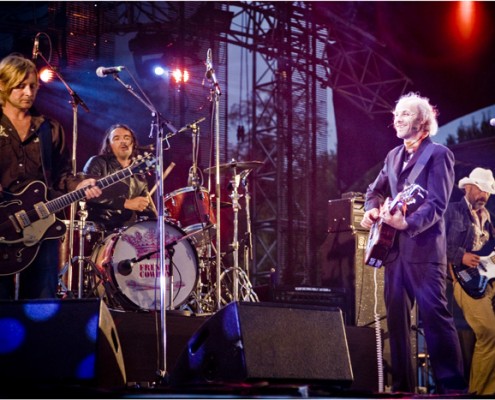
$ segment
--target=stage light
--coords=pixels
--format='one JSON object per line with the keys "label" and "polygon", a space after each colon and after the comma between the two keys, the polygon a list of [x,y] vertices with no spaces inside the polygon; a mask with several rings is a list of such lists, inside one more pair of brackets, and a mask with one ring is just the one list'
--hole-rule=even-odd
{"label": "stage light", "polygon": [[468,40],[472,37],[476,23],[476,11],[475,4],[471,1],[463,1],[458,4],[457,15],[457,24],[459,33],[462,40]]}
{"label": "stage light", "polygon": [[172,72],[172,75],[176,83],[184,82],[184,83],[188,81],[189,79],[189,72],[186,70],[182,71],[181,69],[177,68]]}
{"label": "stage light", "polygon": [[48,83],[54,80],[55,76],[55,74],[51,69],[47,67],[42,67],[39,73],[39,77],[42,82],[47,83]]}
{"label": "stage light", "polygon": [[488,10],[484,2],[470,1],[462,1],[460,2],[452,2],[451,8],[446,20],[447,24],[447,44],[446,48],[453,54],[453,61],[458,64],[460,59],[465,60],[470,63],[479,58],[481,61],[482,53],[489,43],[491,28],[491,22],[489,18]]}
{"label": "stage light", "polygon": [[155,75],[160,76],[161,76],[165,75],[166,71],[162,66],[156,66],[155,65],[154,70]]}

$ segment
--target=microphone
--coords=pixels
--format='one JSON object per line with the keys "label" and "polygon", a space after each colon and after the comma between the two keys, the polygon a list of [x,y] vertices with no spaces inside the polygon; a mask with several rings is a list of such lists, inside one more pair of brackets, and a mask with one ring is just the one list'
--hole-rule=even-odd
{"label": "microphone", "polygon": [[118,272],[122,275],[127,276],[131,274],[133,265],[133,261],[129,259],[123,259],[125,260],[122,260],[118,263],[117,268]]}
{"label": "microphone", "polygon": [[221,95],[221,90],[216,78],[215,72],[213,68],[212,59],[212,51],[210,47],[207,52],[206,67],[206,71],[205,75],[207,79],[211,79],[213,81],[213,85],[215,89],[215,91],[217,95]]}
{"label": "microphone", "polygon": [[491,118],[493,119],[490,119],[489,123],[491,126],[495,126],[495,118]]}
{"label": "microphone", "polygon": [[206,64],[206,71],[205,76],[206,74],[207,79],[211,79],[212,76],[211,75],[213,70],[212,59],[212,52],[210,47],[207,51],[207,56],[205,66]]}
{"label": "microphone", "polygon": [[32,59],[34,62],[37,58],[39,50],[39,33],[37,33],[34,39],[34,43],[32,53]]}
{"label": "microphone", "polygon": [[122,71],[122,70],[126,68],[123,66],[105,67],[101,66],[102,67],[98,67],[96,71],[96,75],[101,78],[105,77],[110,74],[114,74]]}

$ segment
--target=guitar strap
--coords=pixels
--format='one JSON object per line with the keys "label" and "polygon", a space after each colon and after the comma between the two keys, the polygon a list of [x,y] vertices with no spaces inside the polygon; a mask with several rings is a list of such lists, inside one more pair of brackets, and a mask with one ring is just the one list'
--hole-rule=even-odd
{"label": "guitar strap", "polygon": [[430,142],[423,151],[416,162],[407,179],[408,184],[413,184],[421,172],[428,161],[434,149],[434,143]]}
{"label": "guitar strap", "polygon": [[40,140],[41,152],[41,162],[46,184],[50,189],[52,186],[52,144],[51,125],[46,119],[41,125],[38,130],[38,136]]}

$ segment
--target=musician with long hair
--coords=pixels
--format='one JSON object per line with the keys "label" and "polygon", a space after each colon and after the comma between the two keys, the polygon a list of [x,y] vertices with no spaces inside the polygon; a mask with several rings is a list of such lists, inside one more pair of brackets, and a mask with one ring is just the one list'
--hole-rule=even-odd
{"label": "musician with long hair", "polygon": [[[34,63],[20,54],[10,54],[0,61],[0,200],[4,205],[0,216],[10,221],[4,225],[9,232],[23,231],[28,232],[23,239],[9,240],[6,232],[0,233],[0,299],[15,299],[55,298],[57,293],[58,279],[58,240],[53,240],[49,227],[52,220],[39,209],[37,214],[41,214],[39,225],[30,231],[34,222],[28,217],[34,206],[33,199],[44,188],[37,186],[34,191],[33,181],[41,181],[45,186],[48,199],[40,197],[39,200],[55,199],[62,194],[87,187],[84,191],[86,198],[93,198],[102,194],[101,189],[95,186],[96,181],[92,179],[81,180],[71,173],[70,155],[65,143],[64,131],[61,125],[55,120],[39,114],[33,106],[39,89],[38,73]],[[16,294],[15,283],[16,270],[19,270],[18,281],[19,292]],[[15,208],[19,212],[15,218],[8,211]],[[44,228],[49,237],[42,237]],[[32,258],[26,254],[33,254]]]}
{"label": "musician with long hair", "polygon": [[[129,226],[141,219],[157,218],[156,209],[149,192],[147,178],[142,174],[136,173],[114,185],[106,191],[99,197],[88,202],[88,219],[104,226],[105,231],[111,231]],[[138,154],[138,142],[135,133],[128,125],[121,123],[115,123],[107,129],[104,136],[99,154],[89,158],[83,168],[83,172],[88,176],[95,177],[100,177],[115,173],[130,166]]]}
{"label": "musician with long hair", "polygon": [[[410,92],[399,99],[393,112],[393,124],[397,137],[404,142],[390,151],[387,155],[382,170],[366,190],[365,211],[361,225],[367,228],[380,221],[396,231],[395,240],[384,263],[384,294],[390,343],[392,378],[392,391],[414,393],[416,386],[411,340],[412,327],[411,314],[415,302],[418,310],[418,322],[423,329],[435,382],[435,389],[438,394],[465,392],[467,386],[463,377],[463,365],[459,341],[452,316],[447,307],[446,288],[447,265],[444,214],[453,188],[454,178],[454,155],[448,148],[432,141],[431,136],[436,134],[438,127],[436,110],[426,98]],[[428,193],[414,212],[404,213],[402,209],[396,210],[391,206],[391,201],[412,184],[418,185]]]}
{"label": "musician with long hair", "polygon": [[495,194],[495,180],[491,170],[478,167],[472,170],[468,177],[462,178],[459,182],[459,188],[465,191],[464,197],[459,201],[450,203],[445,214],[447,238],[447,257],[453,282],[453,292],[455,301],[461,309],[467,322],[474,332],[476,340],[472,357],[469,381],[469,391],[477,395],[495,395],[495,312],[493,305],[495,290],[493,281],[483,281],[485,274],[490,275],[489,267],[495,267],[492,259],[495,249],[493,242],[495,235],[495,229],[491,221],[490,213],[485,207],[491,194]]}

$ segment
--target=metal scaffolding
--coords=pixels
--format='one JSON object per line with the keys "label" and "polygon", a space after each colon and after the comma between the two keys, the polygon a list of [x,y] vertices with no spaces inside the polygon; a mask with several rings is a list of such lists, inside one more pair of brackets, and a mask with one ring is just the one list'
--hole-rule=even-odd
{"label": "metal scaffolding", "polygon": [[[288,284],[318,285],[317,250],[325,235],[327,203],[322,186],[327,185],[328,169],[326,163],[328,132],[328,117],[332,110],[327,91],[344,96],[360,111],[370,116],[389,112],[396,98],[406,90],[411,81],[383,55],[383,45],[369,33],[359,28],[346,13],[346,8],[359,7],[361,2],[208,2],[140,2],[100,2],[96,11],[91,3],[79,2],[75,5],[54,3],[50,6],[52,19],[57,20],[61,14],[72,15],[74,22],[61,28],[69,54],[60,53],[61,59],[71,59],[86,46],[75,42],[89,32],[96,39],[87,50],[96,49],[83,57],[108,57],[113,35],[135,32],[139,35],[153,39],[148,40],[150,46],[161,40],[166,48],[173,43],[188,47],[188,54],[201,58],[208,47],[213,47],[218,64],[215,69],[222,76],[227,76],[227,45],[241,47],[251,55],[251,70],[244,72],[250,76],[251,88],[246,136],[248,145],[244,152],[246,159],[263,161],[263,165],[251,175],[252,255],[248,271],[254,286]],[[234,151],[227,142],[228,121],[226,112],[221,112],[222,162],[229,162]],[[30,29],[46,29],[50,21],[42,20],[43,24]],[[181,124],[197,119],[181,117]],[[78,25],[84,32],[73,32]],[[26,11],[35,14],[31,5]],[[228,106],[224,97],[222,107]]]}

